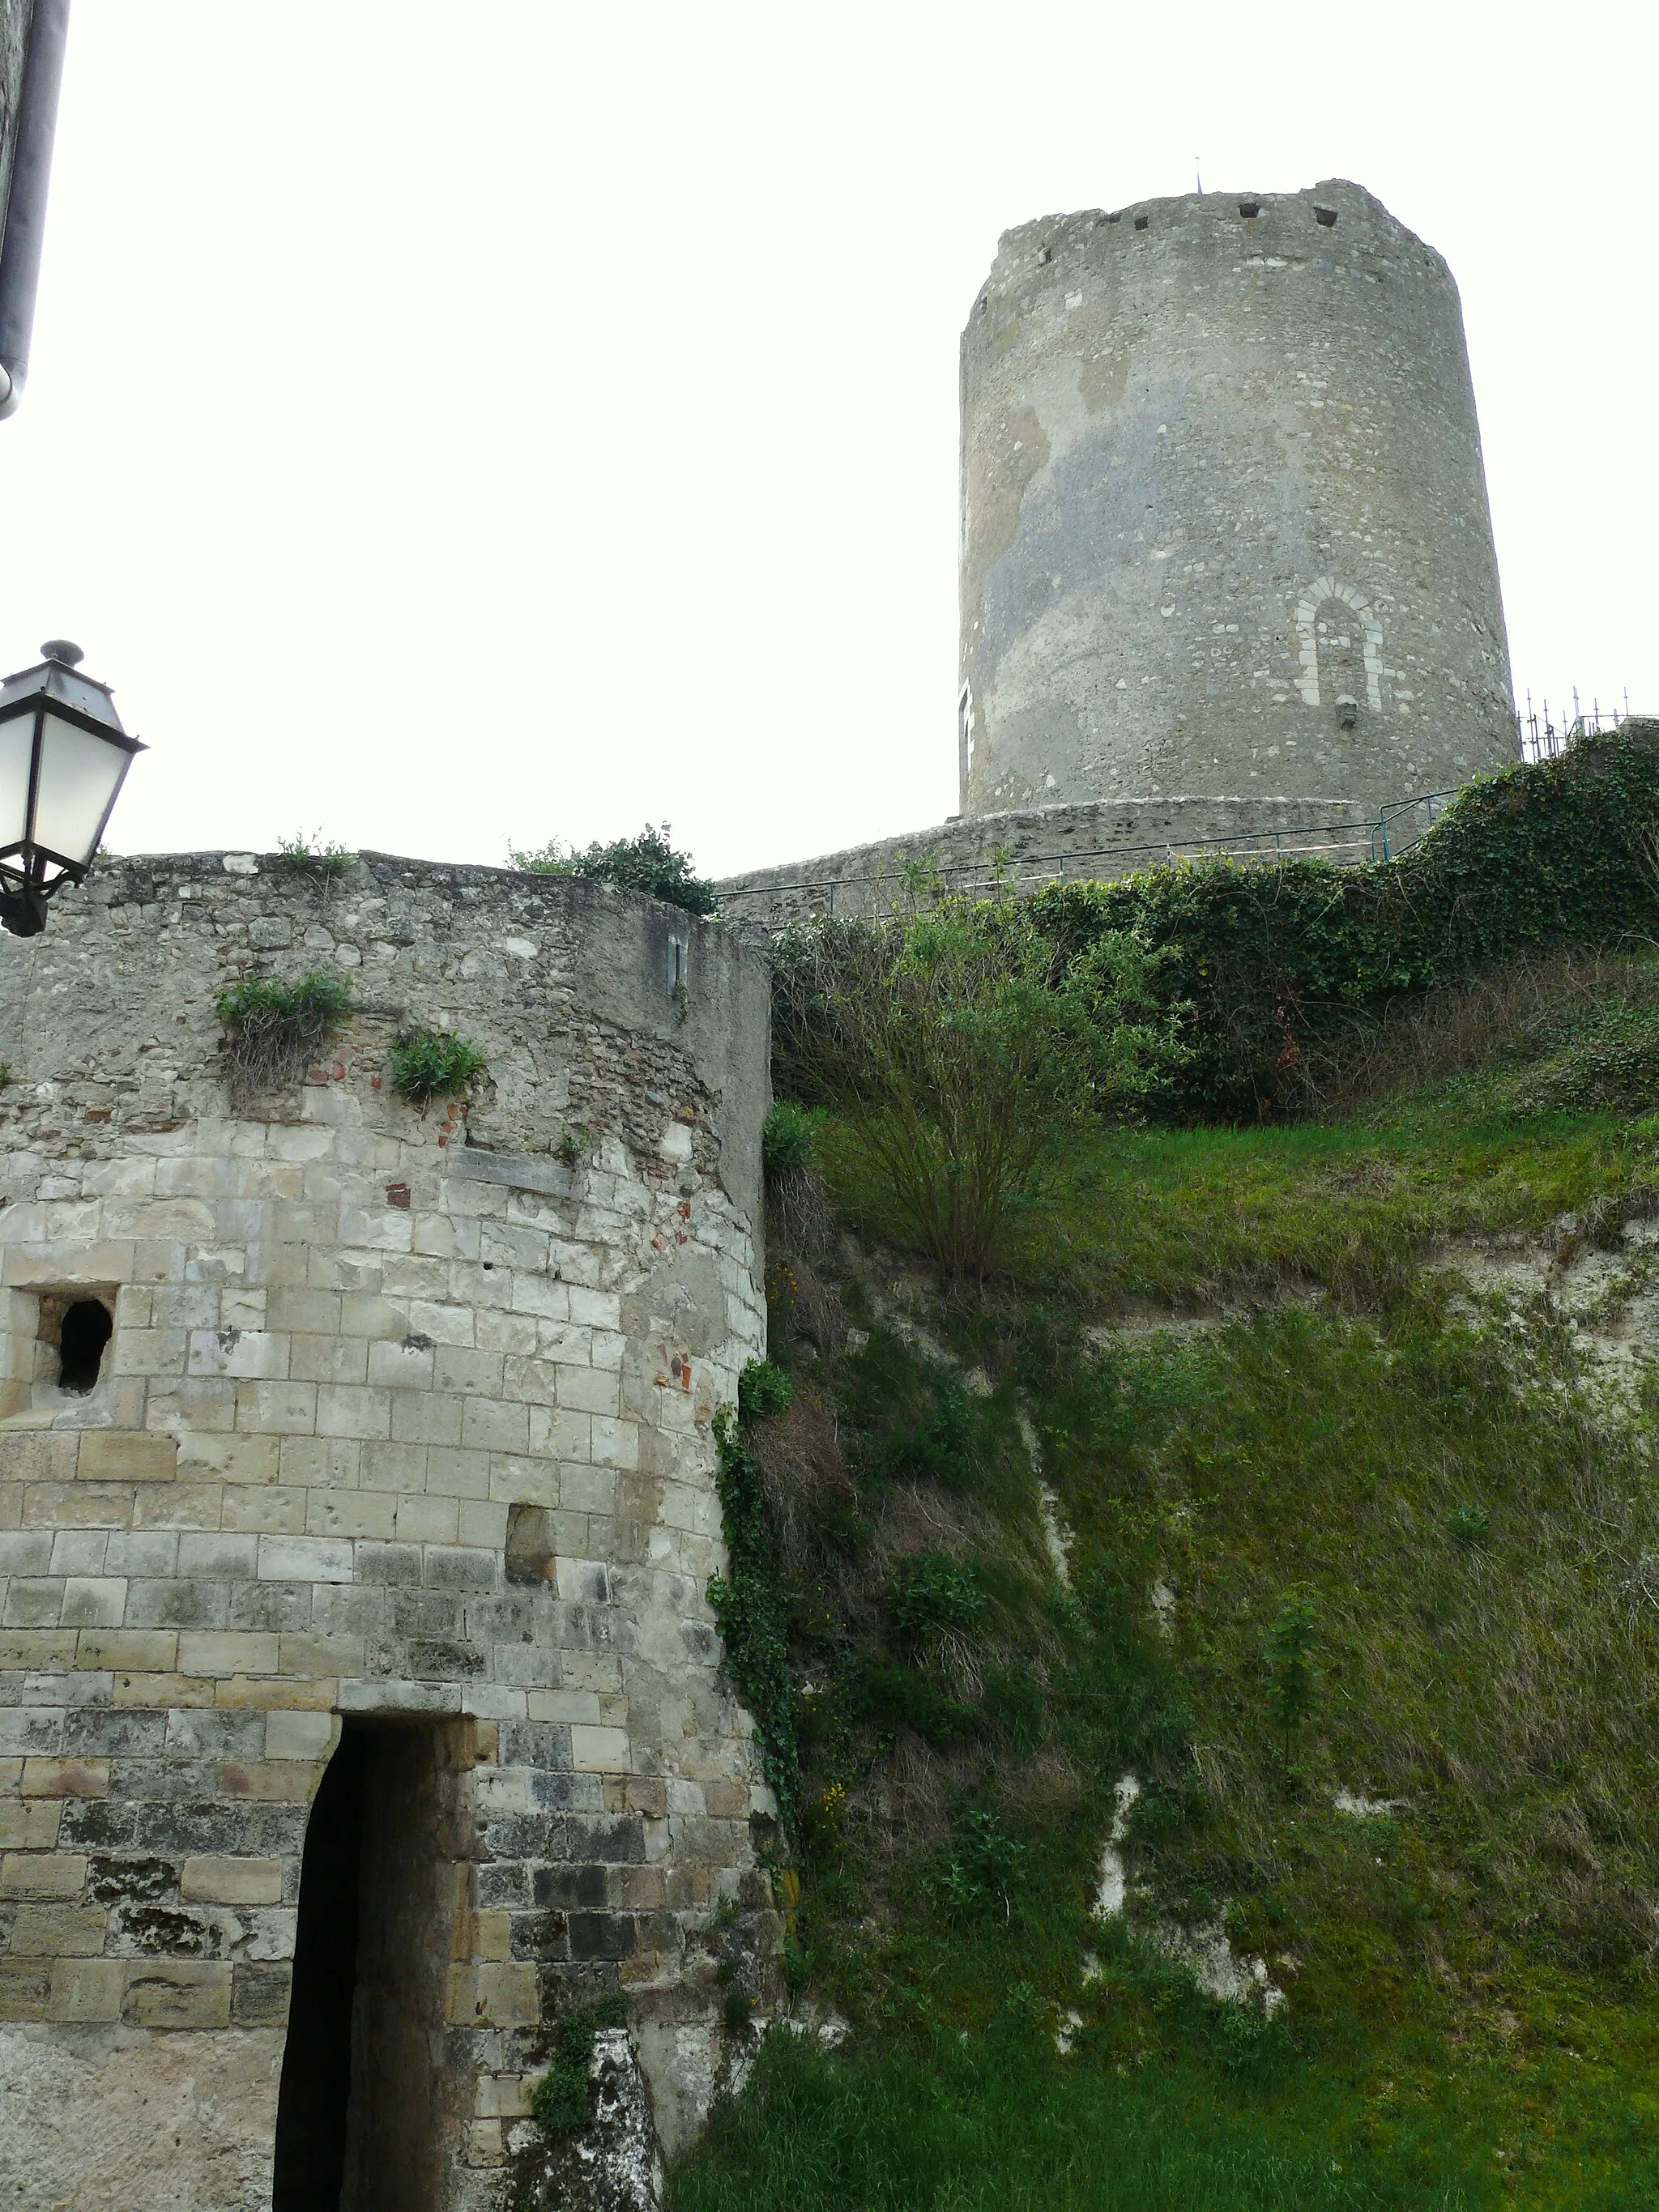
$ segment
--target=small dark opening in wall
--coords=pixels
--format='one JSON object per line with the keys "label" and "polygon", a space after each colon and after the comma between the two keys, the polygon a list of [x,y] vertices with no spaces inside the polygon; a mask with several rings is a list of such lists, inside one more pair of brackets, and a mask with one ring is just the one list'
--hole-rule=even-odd
{"label": "small dark opening in wall", "polygon": [[1333,208],[1316,204],[1314,210],[1317,222],[1323,227],[1334,227],[1338,219],[1338,211]]}
{"label": "small dark opening in wall", "polygon": [[1149,218],[1145,216],[1138,216],[1133,220],[1133,228],[1139,232],[1147,228]]}
{"label": "small dark opening in wall", "polygon": [[510,1583],[534,1583],[553,1581],[556,1571],[551,1515],[545,1508],[528,1504],[510,1504],[505,1552],[506,1577]]}
{"label": "small dark opening in wall", "polygon": [[368,1746],[366,1733],[348,1729],[323,1778],[311,1810],[303,1854],[289,2027],[281,2079],[275,2145],[272,2212],[337,2212],[344,2173],[351,2076],[351,2025],[356,1978],[364,1776]]}
{"label": "small dark opening in wall", "polygon": [[1254,199],[1239,202],[1239,213],[1242,218],[1253,219],[1260,216],[1261,204]]}
{"label": "small dark opening in wall", "polygon": [[82,1299],[70,1304],[64,1314],[60,1332],[60,1387],[82,1395],[91,1391],[98,1379],[102,1355],[112,1333],[112,1321],[107,1308],[99,1300]]}

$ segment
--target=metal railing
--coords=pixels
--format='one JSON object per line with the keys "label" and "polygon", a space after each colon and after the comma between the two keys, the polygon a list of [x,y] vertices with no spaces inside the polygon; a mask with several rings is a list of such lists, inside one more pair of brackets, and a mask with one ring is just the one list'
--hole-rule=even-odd
{"label": "metal railing", "polygon": [[1572,712],[1570,717],[1563,711],[1553,711],[1546,698],[1534,706],[1528,689],[1525,710],[1516,713],[1516,724],[1521,759],[1528,763],[1557,757],[1578,738],[1618,728],[1630,715],[1627,690],[1621,707],[1602,708],[1595,698],[1587,708],[1582,704],[1577,687],[1572,687]]}
{"label": "metal railing", "polygon": [[1412,799],[1385,804],[1379,811],[1378,819],[1371,832],[1372,842],[1370,858],[1387,861],[1425,833],[1461,793],[1456,789],[1422,794]]}

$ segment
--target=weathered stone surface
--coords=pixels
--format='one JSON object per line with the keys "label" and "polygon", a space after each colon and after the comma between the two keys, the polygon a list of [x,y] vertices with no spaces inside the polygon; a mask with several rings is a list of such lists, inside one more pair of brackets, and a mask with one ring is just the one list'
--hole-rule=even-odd
{"label": "weathered stone surface", "polygon": [[542,2212],[659,2212],[663,2177],[659,2131],[638,2055],[625,2030],[602,2031],[597,2037],[590,2070],[594,2124],[580,2136],[548,2140],[532,2119],[507,2112],[477,2124],[491,2143],[501,2135],[510,2154],[514,2202]]}
{"label": "weathered stone surface", "polygon": [[265,2212],[270,2203],[270,2145],[283,2041],[280,2030],[227,2031],[213,2035],[148,2033],[140,2027],[67,2026],[0,2027],[0,2200],[23,2209],[73,2207],[76,2212],[128,2212],[134,2207],[171,2207],[177,2212]]}
{"label": "weathered stone surface", "polygon": [[[602,885],[370,857],[327,888],[243,856],[200,854],[115,864],[58,903],[45,937],[0,944],[0,2192],[8,2205],[239,2212],[266,2205],[308,1808],[345,1724],[371,1730],[373,1790],[413,1809],[362,1829],[376,1872],[359,1954],[387,2070],[356,2084],[347,2201],[368,2212],[397,2175],[400,2212],[425,2212],[406,2165],[375,2151],[418,2102],[431,2212],[490,2205],[507,2176],[500,2115],[522,2111],[559,2008],[610,1990],[629,1993],[647,2054],[716,2033],[714,1968],[702,1932],[720,1898],[743,1903],[764,1953],[773,1923],[754,1900],[752,1729],[722,1680],[705,1582],[722,1561],[709,1419],[764,1338],[758,1243],[769,994],[763,963],[729,933]],[[331,964],[351,977],[357,1008],[304,1078],[264,1097],[232,1096],[214,996],[236,977]],[[416,1109],[392,1094],[387,1047],[410,1024],[459,1029],[488,1054],[470,1101]],[[90,1298],[114,1321],[93,1388],[65,1389],[58,1376],[64,1315]]]}

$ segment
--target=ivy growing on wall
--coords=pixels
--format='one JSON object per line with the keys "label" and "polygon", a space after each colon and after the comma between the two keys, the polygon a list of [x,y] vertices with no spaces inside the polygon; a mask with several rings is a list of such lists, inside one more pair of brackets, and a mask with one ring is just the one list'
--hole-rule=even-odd
{"label": "ivy growing on wall", "polygon": [[592,2114],[591,2069],[598,2034],[603,2030],[627,2024],[627,1999],[613,1995],[565,2014],[557,2023],[552,2061],[532,2090],[531,2100],[532,2115],[545,2136],[556,2137],[585,2129]]}
{"label": "ivy growing on wall", "polygon": [[788,1595],[767,1511],[762,1472],[750,1438],[752,1423],[782,1413],[789,1401],[788,1379],[771,1361],[749,1362],[739,1381],[739,1407],[723,1406],[715,1416],[716,1483],[728,1556],[726,1575],[710,1577],[708,1595],[725,1645],[726,1673],[742,1701],[755,1718],[764,1777],[777,1800],[785,1830],[794,1832],[798,1813],[799,1759],[787,1655]]}

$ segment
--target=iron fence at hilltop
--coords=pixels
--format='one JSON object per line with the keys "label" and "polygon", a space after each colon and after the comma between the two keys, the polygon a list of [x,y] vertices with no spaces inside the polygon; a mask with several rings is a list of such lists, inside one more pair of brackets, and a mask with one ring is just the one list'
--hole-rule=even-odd
{"label": "iron fence at hilltop", "polygon": [[1583,706],[1577,687],[1572,687],[1572,713],[1553,712],[1546,698],[1534,707],[1529,690],[1525,709],[1516,714],[1516,723],[1521,758],[1528,763],[1557,757],[1579,737],[1614,730],[1630,717],[1627,691],[1621,706],[1602,708],[1594,698],[1587,709]]}

